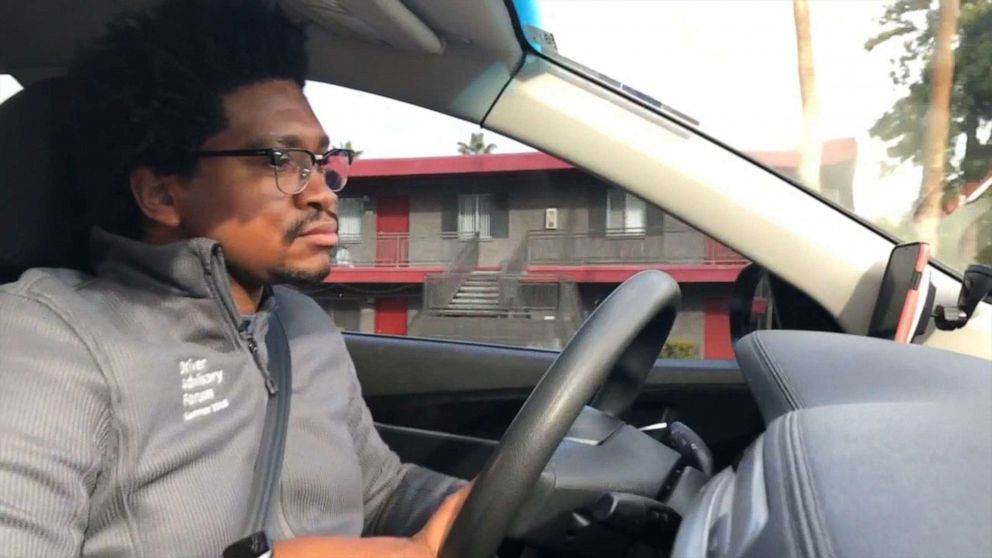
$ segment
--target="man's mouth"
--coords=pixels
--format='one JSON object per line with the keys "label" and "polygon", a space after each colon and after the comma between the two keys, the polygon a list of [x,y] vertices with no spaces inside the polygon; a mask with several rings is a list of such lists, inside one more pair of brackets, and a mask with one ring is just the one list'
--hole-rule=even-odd
{"label": "man's mouth", "polygon": [[326,221],[312,224],[305,229],[299,236],[308,240],[318,245],[330,247],[334,246],[338,243],[337,225],[337,221]]}

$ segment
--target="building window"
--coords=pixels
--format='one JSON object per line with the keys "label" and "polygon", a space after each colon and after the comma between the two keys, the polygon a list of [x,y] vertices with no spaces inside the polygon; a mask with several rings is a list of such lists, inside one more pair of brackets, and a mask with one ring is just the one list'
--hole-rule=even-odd
{"label": "building window", "polygon": [[637,197],[618,189],[609,189],[607,196],[606,227],[608,235],[644,235],[646,228],[646,203]]}
{"label": "building window", "polygon": [[492,238],[491,229],[492,201],[492,194],[463,194],[458,196],[458,237],[464,239],[471,238],[477,234],[479,238],[486,239]]}
{"label": "building window", "polygon": [[338,200],[337,210],[339,227],[338,230],[339,237],[342,242],[357,242],[361,240],[362,232],[363,200],[359,197],[345,197]]}

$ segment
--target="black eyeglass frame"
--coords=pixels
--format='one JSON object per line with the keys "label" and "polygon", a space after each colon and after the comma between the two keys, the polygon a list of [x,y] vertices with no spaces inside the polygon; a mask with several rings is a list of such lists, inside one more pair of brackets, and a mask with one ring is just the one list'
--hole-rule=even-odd
{"label": "black eyeglass frame", "polygon": [[[268,157],[270,165],[275,169],[284,155],[291,152],[304,153],[310,156],[311,162],[311,169],[300,169],[301,173],[305,172],[301,184],[296,191],[290,193],[279,189],[288,195],[296,195],[303,191],[309,183],[314,168],[325,166],[332,157],[346,155],[349,169],[356,156],[356,152],[350,149],[342,148],[332,148],[320,155],[303,148],[259,148],[255,149],[204,150],[193,152],[197,157],[210,158],[231,156],[235,157],[264,156]],[[327,185],[332,192],[339,192],[343,190],[348,180],[348,176],[341,176],[341,184],[337,188]],[[278,188],[278,176],[276,176],[277,186]]]}

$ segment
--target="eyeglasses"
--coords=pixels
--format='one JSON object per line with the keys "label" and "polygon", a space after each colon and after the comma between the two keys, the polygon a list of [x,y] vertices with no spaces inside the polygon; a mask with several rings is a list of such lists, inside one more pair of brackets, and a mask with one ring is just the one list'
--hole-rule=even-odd
{"label": "eyeglasses", "polygon": [[260,149],[214,150],[199,151],[195,153],[198,157],[226,157],[261,156],[268,157],[269,163],[273,170],[277,188],[286,195],[295,195],[305,190],[316,168],[324,173],[326,184],[332,192],[340,192],[346,185],[351,164],[355,157],[355,151],[348,149],[334,148],[320,155],[304,149],[294,148],[264,148]]}

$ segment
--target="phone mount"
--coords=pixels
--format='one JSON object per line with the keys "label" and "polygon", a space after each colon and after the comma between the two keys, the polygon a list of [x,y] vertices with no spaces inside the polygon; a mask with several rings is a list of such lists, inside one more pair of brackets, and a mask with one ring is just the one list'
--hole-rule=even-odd
{"label": "phone mount", "polygon": [[979,302],[992,292],[992,266],[981,264],[974,264],[969,266],[965,272],[959,297],[955,307],[937,306],[934,314],[935,324],[938,329],[947,331],[961,328],[968,322]]}

